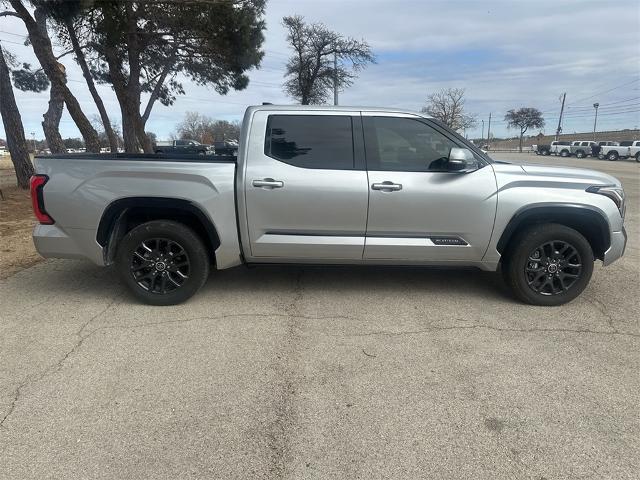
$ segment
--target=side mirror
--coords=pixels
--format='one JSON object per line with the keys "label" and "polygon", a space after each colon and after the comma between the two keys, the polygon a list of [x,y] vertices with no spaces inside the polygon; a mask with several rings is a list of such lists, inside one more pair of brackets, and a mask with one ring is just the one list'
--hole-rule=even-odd
{"label": "side mirror", "polygon": [[447,170],[449,171],[463,173],[473,171],[478,168],[478,163],[471,151],[465,148],[452,148],[449,154],[447,165]]}

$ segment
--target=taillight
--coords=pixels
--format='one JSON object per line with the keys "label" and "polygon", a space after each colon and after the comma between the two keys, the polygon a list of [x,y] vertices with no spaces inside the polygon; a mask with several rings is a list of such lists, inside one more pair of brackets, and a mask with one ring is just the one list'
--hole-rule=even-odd
{"label": "taillight", "polygon": [[33,175],[30,180],[30,188],[33,210],[37,219],[41,224],[50,225],[55,223],[53,219],[48,215],[44,207],[43,188],[46,183],[49,179],[49,177],[45,175]]}

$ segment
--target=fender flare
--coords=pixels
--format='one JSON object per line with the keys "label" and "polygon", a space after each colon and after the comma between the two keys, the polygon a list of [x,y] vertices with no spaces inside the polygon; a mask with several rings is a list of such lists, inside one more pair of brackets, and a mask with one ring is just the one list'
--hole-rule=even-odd
{"label": "fender flare", "polygon": [[169,212],[183,212],[196,218],[202,228],[204,239],[212,254],[220,244],[219,236],[214,224],[207,214],[198,206],[190,201],[182,199],[166,197],[125,197],[113,201],[104,210],[97,228],[96,240],[104,249],[105,263],[109,264],[113,258],[114,252],[111,246],[126,233],[123,222],[128,212],[134,209],[146,209]]}
{"label": "fender flare", "polygon": [[536,204],[523,207],[514,214],[503,231],[496,246],[497,251],[501,254],[506,250],[515,233],[523,226],[538,223],[561,223],[577,230],[585,236],[591,245],[596,258],[601,258],[609,247],[611,242],[610,226],[606,216],[601,210],[596,207],[580,204]]}

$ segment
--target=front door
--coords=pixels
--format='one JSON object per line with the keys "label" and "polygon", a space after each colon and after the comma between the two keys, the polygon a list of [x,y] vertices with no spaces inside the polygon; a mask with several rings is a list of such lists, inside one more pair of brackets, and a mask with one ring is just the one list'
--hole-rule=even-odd
{"label": "front door", "polygon": [[434,262],[459,261],[480,261],[486,251],[492,232],[496,212],[497,188],[494,171],[486,161],[478,157],[478,170],[460,173],[446,171],[446,163],[451,148],[465,145],[446,130],[421,117],[372,116],[364,116],[366,150],[370,193],[369,209],[364,259],[381,259]]}
{"label": "front door", "polygon": [[345,260],[362,259],[367,215],[368,189],[367,175],[364,165],[364,153],[360,112],[314,112],[306,115],[299,112],[258,112],[254,115],[248,144],[253,148],[248,154],[244,185],[251,257],[265,261],[286,261]]}

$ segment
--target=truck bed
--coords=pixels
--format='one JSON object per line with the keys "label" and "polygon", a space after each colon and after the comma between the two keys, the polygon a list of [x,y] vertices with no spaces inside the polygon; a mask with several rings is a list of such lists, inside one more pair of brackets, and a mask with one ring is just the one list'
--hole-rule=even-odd
{"label": "truck bed", "polygon": [[52,225],[38,225],[33,233],[36,247],[42,255],[74,258],[85,257],[100,265],[108,264],[108,260],[102,239],[97,237],[105,214],[114,203],[125,200],[132,206],[157,199],[167,198],[188,203],[210,220],[220,233],[220,244],[216,252],[216,261],[222,265],[239,263],[240,255],[236,221],[235,180],[236,158],[230,157],[191,155],[146,154],[63,154],[36,157],[35,162],[36,173],[49,177],[43,189],[47,212],[56,222]]}

